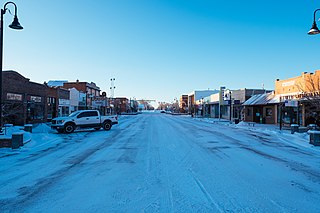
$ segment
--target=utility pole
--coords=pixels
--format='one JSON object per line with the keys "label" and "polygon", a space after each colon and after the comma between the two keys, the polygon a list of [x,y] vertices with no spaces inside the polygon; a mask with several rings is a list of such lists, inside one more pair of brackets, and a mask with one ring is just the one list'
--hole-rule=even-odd
{"label": "utility pole", "polygon": [[111,78],[110,81],[111,81],[110,92],[109,104],[110,108],[110,114],[112,114],[112,109],[111,105],[114,101],[114,92],[115,88],[116,88],[114,84],[115,84],[115,78]]}
{"label": "utility pole", "polygon": [[111,82],[110,93],[110,97],[113,98],[114,98],[114,91],[116,87],[114,86],[115,82],[115,78],[111,78],[110,80]]}

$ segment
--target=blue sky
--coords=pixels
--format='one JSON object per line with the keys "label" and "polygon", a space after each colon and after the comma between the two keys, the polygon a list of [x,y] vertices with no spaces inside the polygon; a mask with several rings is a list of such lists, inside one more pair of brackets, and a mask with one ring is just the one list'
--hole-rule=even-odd
{"label": "blue sky", "polygon": [[[110,78],[115,78],[115,96],[142,99],[155,99],[159,101],[171,101],[194,90],[217,89],[222,85],[231,89],[248,88],[261,88],[263,83],[266,89],[273,89],[275,78],[284,79],[300,75],[303,72],[312,72],[320,68],[319,59],[320,36],[308,36],[307,32],[312,25],[314,9],[320,8],[320,3],[315,1],[278,1],[274,0],[264,1],[250,0],[246,1],[164,0],[94,0],[90,1],[76,0],[17,0],[19,22],[25,27],[23,31],[14,31],[6,27],[4,34],[4,69],[16,70],[32,81],[41,83],[51,80],[85,81],[94,82],[109,95]],[[4,17],[5,27],[11,23],[12,18],[8,12]]]}

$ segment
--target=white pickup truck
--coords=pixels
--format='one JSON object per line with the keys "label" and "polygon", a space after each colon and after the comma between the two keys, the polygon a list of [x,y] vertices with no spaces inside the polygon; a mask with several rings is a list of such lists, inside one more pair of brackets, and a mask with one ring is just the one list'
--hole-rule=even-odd
{"label": "white pickup truck", "polygon": [[71,133],[77,128],[93,128],[97,130],[99,130],[102,126],[104,130],[110,130],[113,124],[118,124],[118,120],[117,115],[106,116],[102,116],[98,110],[80,110],[72,113],[67,117],[59,117],[52,119],[52,121],[51,128],[55,129],[60,133]]}

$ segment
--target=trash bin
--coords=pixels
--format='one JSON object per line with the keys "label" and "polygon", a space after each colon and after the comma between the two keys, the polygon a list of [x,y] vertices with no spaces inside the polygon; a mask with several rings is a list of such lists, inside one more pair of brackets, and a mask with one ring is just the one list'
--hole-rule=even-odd
{"label": "trash bin", "polygon": [[32,124],[27,124],[25,125],[24,126],[24,131],[32,133]]}
{"label": "trash bin", "polygon": [[12,143],[12,149],[16,149],[20,147],[21,146],[23,146],[23,133],[21,132],[15,132],[17,133],[13,133],[12,136],[12,140],[11,145]]}
{"label": "trash bin", "polygon": [[295,132],[299,132],[299,125],[297,124],[291,124],[291,134],[294,134]]}
{"label": "trash bin", "polygon": [[320,131],[312,130],[308,131],[308,132],[310,135],[310,144],[313,144],[315,146],[320,146]]}
{"label": "trash bin", "polygon": [[308,128],[303,126],[299,126],[298,128],[298,132],[301,133],[303,133],[308,132]]}
{"label": "trash bin", "polygon": [[308,129],[312,130],[316,130],[317,126],[316,124],[309,124],[308,127]]}

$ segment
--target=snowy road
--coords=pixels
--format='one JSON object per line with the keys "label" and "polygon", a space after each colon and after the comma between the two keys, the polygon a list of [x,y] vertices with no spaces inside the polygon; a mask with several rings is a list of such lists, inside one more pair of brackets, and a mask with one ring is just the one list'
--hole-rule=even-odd
{"label": "snowy road", "polygon": [[143,114],[121,119],[120,124],[113,127],[111,131],[87,131],[77,132],[69,135],[52,133],[34,133],[32,141],[20,150],[13,153],[0,155],[0,212],[229,212],[320,212],[320,151],[291,143],[290,135],[275,135],[268,132],[261,133],[247,129],[236,128],[218,124],[211,124],[184,117],[161,114]]}

